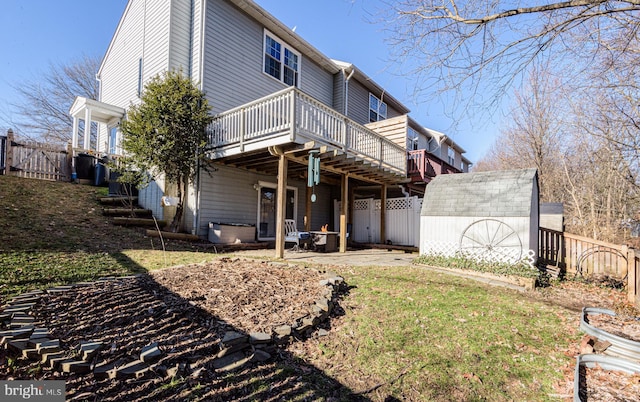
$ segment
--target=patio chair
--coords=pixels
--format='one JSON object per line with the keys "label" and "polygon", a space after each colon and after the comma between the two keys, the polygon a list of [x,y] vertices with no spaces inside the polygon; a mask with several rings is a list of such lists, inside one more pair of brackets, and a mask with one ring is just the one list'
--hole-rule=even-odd
{"label": "patio chair", "polygon": [[301,251],[300,245],[302,244],[304,247],[306,249],[311,240],[310,232],[302,232],[297,229],[295,220],[291,219],[285,219],[285,242],[294,243],[296,244],[291,248],[291,251]]}

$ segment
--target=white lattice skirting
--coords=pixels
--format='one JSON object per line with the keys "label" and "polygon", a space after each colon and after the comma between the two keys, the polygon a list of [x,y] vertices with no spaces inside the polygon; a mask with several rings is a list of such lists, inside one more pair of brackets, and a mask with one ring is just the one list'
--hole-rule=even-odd
{"label": "white lattice skirting", "polygon": [[520,261],[525,261],[533,270],[535,259],[535,251],[529,250],[523,255],[522,250],[518,248],[497,247],[491,248],[461,248],[459,243],[443,242],[434,242],[424,243],[421,252],[425,255],[435,255],[447,257],[458,257],[460,256],[480,262],[514,264]]}

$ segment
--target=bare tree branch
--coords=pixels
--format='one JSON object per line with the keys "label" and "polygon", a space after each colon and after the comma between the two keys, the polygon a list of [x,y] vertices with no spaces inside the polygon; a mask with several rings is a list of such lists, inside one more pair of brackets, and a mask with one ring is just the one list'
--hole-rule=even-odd
{"label": "bare tree branch", "polygon": [[92,99],[97,99],[99,95],[99,87],[95,75],[100,63],[100,58],[85,56],[68,64],[50,64],[48,72],[44,73],[34,80],[13,85],[20,98],[11,104],[13,115],[12,122],[21,136],[54,143],[66,143],[71,139],[72,119],[69,115],[69,110],[76,96],[82,96]]}
{"label": "bare tree branch", "polygon": [[[521,8],[519,1],[495,0],[490,2],[446,0],[404,0],[386,3],[389,11],[383,16],[390,33],[394,61],[403,65],[411,75],[418,77],[415,90],[416,95],[425,95],[430,102],[435,96],[446,94],[451,98],[453,92],[460,101],[451,115],[474,107],[484,110],[495,107],[504,94],[511,93],[512,85],[520,83],[524,75],[534,62],[543,58],[556,60],[556,64],[574,63],[567,71],[579,75],[592,67],[590,62],[600,52],[610,51],[617,52],[637,49],[638,35],[625,35],[626,44],[619,40],[623,33],[637,31],[640,20],[640,0],[581,0],[545,3]],[[611,68],[615,68],[616,59],[610,56]]]}

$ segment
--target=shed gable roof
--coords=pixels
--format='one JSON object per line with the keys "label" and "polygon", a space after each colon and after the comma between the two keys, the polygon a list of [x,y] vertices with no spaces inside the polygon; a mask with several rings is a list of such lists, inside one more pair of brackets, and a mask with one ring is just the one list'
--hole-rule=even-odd
{"label": "shed gable roof", "polygon": [[500,171],[439,175],[426,186],[424,198],[421,212],[421,216],[437,216],[510,217],[527,217],[531,214],[532,197],[537,197],[537,169],[523,169],[521,170]]}

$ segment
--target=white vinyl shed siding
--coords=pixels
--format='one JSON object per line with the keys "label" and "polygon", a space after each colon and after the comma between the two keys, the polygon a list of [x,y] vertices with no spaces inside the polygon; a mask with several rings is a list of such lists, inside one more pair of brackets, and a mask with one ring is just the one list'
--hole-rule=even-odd
{"label": "white vinyl shed siding", "polygon": [[[285,88],[285,84],[274,79],[263,72],[264,27],[260,24],[227,2],[221,1],[207,1],[203,69],[203,87],[215,114],[254,100]],[[316,65],[302,53],[301,57],[300,88],[323,103],[332,106],[333,100],[333,76]],[[292,43],[288,45],[299,52]]]}
{"label": "white vinyl shed siding", "polygon": [[161,204],[161,198],[164,194],[165,182],[164,177],[150,182],[147,187],[139,190],[138,199],[138,204],[143,208],[151,210],[154,216],[158,219],[164,219],[164,212],[163,207]]}

